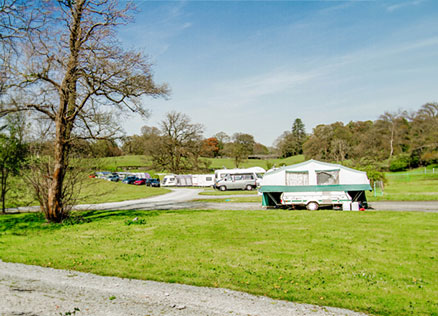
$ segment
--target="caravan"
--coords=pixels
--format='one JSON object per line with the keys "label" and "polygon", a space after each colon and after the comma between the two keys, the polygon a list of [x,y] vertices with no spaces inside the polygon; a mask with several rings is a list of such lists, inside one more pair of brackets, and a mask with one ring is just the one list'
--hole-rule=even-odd
{"label": "caravan", "polygon": [[192,182],[193,186],[200,187],[209,187],[214,185],[214,175],[212,174],[198,174],[196,175],[192,175]]}
{"label": "caravan", "polygon": [[192,176],[190,175],[168,175],[163,178],[162,185],[163,187],[168,186],[192,186]]}

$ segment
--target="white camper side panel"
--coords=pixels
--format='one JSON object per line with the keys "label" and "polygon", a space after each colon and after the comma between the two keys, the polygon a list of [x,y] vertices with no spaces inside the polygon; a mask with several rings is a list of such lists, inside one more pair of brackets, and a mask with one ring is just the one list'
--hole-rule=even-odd
{"label": "white camper side panel", "polygon": [[215,185],[214,184],[214,179],[215,175],[213,174],[203,174],[199,175],[192,175],[192,182],[193,186],[206,187]]}

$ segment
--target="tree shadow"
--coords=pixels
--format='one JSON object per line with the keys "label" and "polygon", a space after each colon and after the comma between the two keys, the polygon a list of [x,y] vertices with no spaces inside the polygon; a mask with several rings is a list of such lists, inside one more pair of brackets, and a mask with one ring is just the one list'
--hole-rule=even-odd
{"label": "tree shadow", "polygon": [[171,214],[188,215],[196,213],[206,213],[217,212],[214,210],[193,210],[185,209],[183,210],[99,210],[77,211],[72,212],[71,217],[60,223],[47,223],[42,213],[7,214],[7,215],[0,216],[0,233],[7,232],[18,235],[25,235],[27,230],[52,230],[59,229],[66,226],[86,224],[87,223],[92,223],[115,219],[125,219],[129,220],[134,218],[143,219],[150,217],[155,217],[167,214]]}

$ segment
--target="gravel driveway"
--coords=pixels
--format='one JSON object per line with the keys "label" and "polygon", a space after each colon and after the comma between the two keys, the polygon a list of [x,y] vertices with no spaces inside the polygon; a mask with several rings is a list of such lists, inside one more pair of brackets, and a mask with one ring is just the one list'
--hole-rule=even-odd
{"label": "gravel driveway", "polygon": [[224,289],[199,287],[165,283],[98,276],[92,274],[13,263],[6,263],[0,260],[0,316],[20,315],[25,316],[80,315],[106,316],[119,315],[182,316],[257,315],[275,316],[300,315],[366,315],[338,308],[316,306],[275,300]]}

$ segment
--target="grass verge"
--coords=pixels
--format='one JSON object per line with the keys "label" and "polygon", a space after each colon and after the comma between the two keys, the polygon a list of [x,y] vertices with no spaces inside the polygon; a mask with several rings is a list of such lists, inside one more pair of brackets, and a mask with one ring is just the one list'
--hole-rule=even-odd
{"label": "grass verge", "polygon": [[130,200],[141,199],[164,194],[170,192],[170,189],[149,187],[142,185],[130,185],[119,182],[112,182],[101,179],[87,179],[82,190],[79,199],[79,204],[93,204],[109,202],[116,202]]}
{"label": "grass verge", "polygon": [[[265,211],[93,211],[82,213],[81,225],[47,225],[38,214],[25,214],[0,216],[0,256],[2,260],[132,278],[182,283],[204,286],[223,287],[292,301],[341,307],[379,315],[437,315],[438,303],[438,214],[409,212],[344,212],[322,211],[317,212]],[[135,217],[139,217],[138,225],[130,220]]]}

